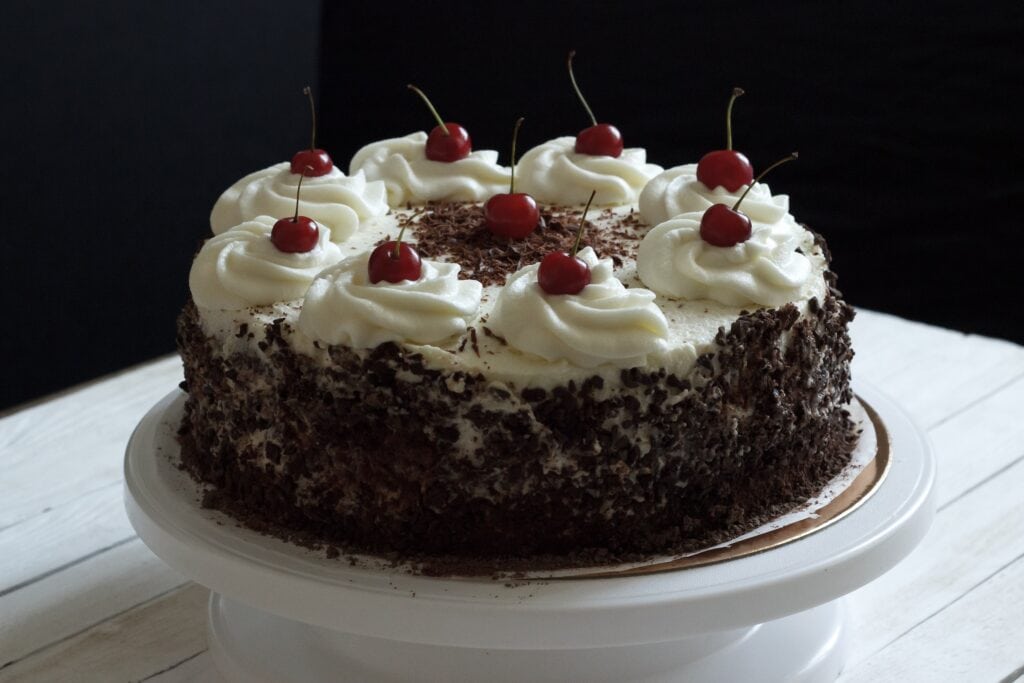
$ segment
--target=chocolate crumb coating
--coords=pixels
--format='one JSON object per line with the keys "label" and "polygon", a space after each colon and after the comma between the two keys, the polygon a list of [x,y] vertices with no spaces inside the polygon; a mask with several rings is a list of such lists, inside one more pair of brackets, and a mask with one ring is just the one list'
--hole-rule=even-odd
{"label": "chocolate crumb coating", "polygon": [[[717,335],[715,347],[681,377],[662,369],[628,368],[613,382],[597,377],[544,389],[492,383],[482,375],[433,369],[417,354],[391,342],[361,354],[342,346],[330,346],[327,367],[292,349],[284,320],[269,322],[260,352],[227,352],[203,331],[195,305],[188,303],[179,318],[178,339],[189,393],[179,434],[184,468],[217,492],[207,500],[258,526],[261,518],[279,529],[341,548],[399,558],[444,557],[455,567],[477,558],[502,558],[509,565],[604,563],[649,554],[691,550],[739,533],[813,495],[847,463],[856,438],[849,413],[851,347],[846,328],[854,313],[832,287],[822,302],[814,299],[803,317],[794,305],[745,313]],[[485,275],[469,266],[472,278],[504,277],[501,268]],[[427,211],[470,211],[473,207],[428,207]],[[465,434],[481,435],[467,446]]]}

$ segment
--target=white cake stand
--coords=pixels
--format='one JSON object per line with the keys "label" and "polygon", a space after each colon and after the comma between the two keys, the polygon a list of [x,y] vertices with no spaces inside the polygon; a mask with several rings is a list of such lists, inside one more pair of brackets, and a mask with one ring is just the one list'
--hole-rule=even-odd
{"label": "white cake stand", "polygon": [[184,395],[176,391],[161,401],[141,421],[127,448],[125,500],[129,518],[142,540],[169,565],[211,589],[208,641],[217,667],[227,680],[252,682],[559,681],[617,682],[834,681],[846,657],[843,596],[892,568],[922,539],[933,517],[934,462],[922,432],[884,395],[861,383],[856,392],[877,411],[887,429],[891,445],[890,470],[874,494],[847,516],[799,540],[756,554],[711,565],[639,576],[506,582],[485,578],[459,579],[416,576],[380,566],[351,565],[242,528],[222,514],[199,506],[199,488],[170,461],[178,447],[173,435],[181,414]]}

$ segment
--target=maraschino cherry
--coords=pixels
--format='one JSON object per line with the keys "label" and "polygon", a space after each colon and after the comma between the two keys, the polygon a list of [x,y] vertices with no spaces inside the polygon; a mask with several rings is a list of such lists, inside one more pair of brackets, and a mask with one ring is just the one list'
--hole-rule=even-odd
{"label": "maraschino cherry", "polygon": [[396,240],[385,242],[374,249],[369,258],[368,265],[368,274],[370,282],[375,284],[383,280],[392,283],[397,283],[405,280],[414,281],[419,279],[421,275],[421,256],[410,244],[401,241],[406,227],[403,226]]}
{"label": "maraschino cherry", "polygon": [[299,215],[299,202],[302,180],[310,172],[307,168],[307,172],[300,176],[296,192],[296,205],[294,217],[283,218],[275,222],[271,234],[271,240],[277,249],[286,253],[303,253],[311,251],[319,242],[319,225],[309,217]]}
{"label": "maraschino cherry", "polygon": [[325,175],[331,171],[334,166],[331,158],[325,150],[316,148],[316,112],[311,87],[307,86],[302,90],[309,100],[312,118],[312,131],[310,149],[296,152],[291,161],[291,172],[300,175],[316,177]]}
{"label": "maraschino cherry", "polygon": [[731,208],[724,204],[717,203],[708,208],[702,216],[700,224],[700,236],[706,242],[714,246],[723,247],[732,247],[749,239],[752,233],[752,224],[750,218],[744,213],[738,210],[741,203],[753,187],[757,183],[769,172],[780,165],[798,158],[798,152],[792,154],[777,161],[762,172],[757,178],[750,182],[747,188]]}
{"label": "maraschino cherry", "polygon": [[753,168],[746,156],[734,150],[732,144],[731,113],[734,101],[745,93],[741,88],[735,87],[729,100],[726,115],[727,149],[709,152],[700,159],[697,168],[697,179],[710,189],[721,186],[730,192],[734,192],[744,185],[750,184],[753,177]]}
{"label": "maraschino cherry", "polygon": [[521,116],[515,123],[512,141],[510,189],[508,194],[494,194],[486,203],[484,207],[486,228],[494,234],[511,239],[521,239],[533,232],[540,220],[539,208],[533,197],[525,193],[516,193],[514,188],[516,144],[519,129],[524,120]]}
{"label": "maraschino cherry", "polygon": [[578,153],[597,156],[619,157],[623,151],[624,145],[621,133],[615,126],[607,123],[598,124],[592,111],[582,94],[576,82],[573,71],[572,62],[575,54],[574,50],[569,52],[567,62],[570,79],[574,90],[592,122],[591,126],[581,131],[576,137],[575,150]]}
{"label": "maraschino cherry", "polygon": [[548,294],[577,294],[585,288],[591,281],[591,272],[588,264],[576,255],[579,249],[584,229],[587,212],[596,194],[596,190],[591,193],[582,215],[575,242],[571,252],[553,252],[546,255],[539,266],[538,275],[538,282],[541,288]]}
{"label": "maraschino cherry", "polygon": [[421,97],[438,123],[428,134],[425,151],[427,159],[443,162],[453,162],[467,157],[472,150],[471,141],[468,131],[458,123],[444,122],[424,92],[412,84],[406,86]]}

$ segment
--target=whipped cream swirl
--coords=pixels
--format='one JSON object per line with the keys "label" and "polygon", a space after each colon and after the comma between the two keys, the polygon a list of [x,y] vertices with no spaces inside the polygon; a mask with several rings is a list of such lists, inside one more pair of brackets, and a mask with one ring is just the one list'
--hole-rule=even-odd
{"label": "whipped cream swirl", "polygon": [[342,259],[341,249],[330,240],[330,230],[320,225],[318,244],[310,251],[303,253],[286,253],[278,250],[271,240],[273,226],[277,219],[267,216],[259,216],[253,220],[247,221],[207,240],[193,262],[189,277],[189,285],[193,300],[199,308],[219,310],[241,310],[245,308],[301,299],[316,275],[326,267]]}
{"label": "whipped cream swirl", "polygon": [[298,327],[310,337],[333,345],[344,344],[357,348],[372,348],[389,341],[419,344],[436,343],[463,333],[467,330],[467,322],[478,313],[483,286],[476,280],[458,280],[459,265],[423,260],[420,279],[412,281],[370,283],[368,273],[369,251],[343,260],[320,274],[308,289],[298,321]]}
{"label": "whipped cream swirl", "polygon": [[[303,178],[299,210],[303,215],[330,229],[332,240],[341,243],[353,235],[361,220],[386,214],[388,210],[385,185],[380,182],[370,182],[361,174],[346,175],[336,167],[323,176]],[[291,172],[289,162],[283,162],[245,176],[225,191],[214,205],[210,219],[213,232],[219,234],[242,222],[263,215],[281,218],[294,214],[299,175]]]}
{"label": "whipped cream swirl", "polygon": [[591,267],[591,282],[577,295],[551,295],[544,292],[537,281],[539,263],[527,266],[512,274],[498,297],[488,322],[490,329],[505,338],[512,347],[550,361],[565,359],[577,366],[588,367],[610,364],[620,367],[635,367],[644,363],[648,354],[667,349],[668,326],[664,315],[654,302],[655,294],[647,289],[625,287],[614,275],[611,259],[598,259],[593,249],[587,246],[576,254]]}
{"label": "whipped cream swirl", "polygon": [[498,152],[491,150],[474,150],[465,158],[452,162],[433,161],[425,157],[427,134],[421,131],[403,137],[383,140],[366,145],[355,154],[350,163],[350,173],[354,175],[362,170],[369,179],[383,181],[386,186],[388,201],[391,207],[400,207],[408,203],[422,203],[428,201],[454,201],[481,202],[498,193],[507,192],[510,179],[510,169],[497,164]]}
{"label": "whipped cream swirl", "polygon": [[[712,190],[696,178],[697,164],[688,164],[667,169],[650,180],[639,195],[639,208],[641,217],[650,225],[657,225],[681,214],[705,210],[716,202],[732,207],[747,188],[743,186],[733,193],[720,186]],[[773,196],[767,184],[757,183],[743,200],[742,209],[754,222],[775,223],[787,216],[789,209],[789,199],[787,195]]]}
{"label": "whipped cream swirl", "polygon": [[620,205],[634,202],[649,179],[662,171],[660,166],[646,163],[646,151],[641,148],[624,149],[620,157],[586,155],[575,152],[575,137],[566,136],[553,139],[527,151],[516,165],[517,187],[519,191],[529,193],[539,202],[562,204],[585,204],[592,191],[596,190],[595,203],[599,205]]}
{"label": "whipped cream swirl", "polygon": [[731,306],[759,305],[776,307],[799,298],[802,287],[808,280],[813,270],[809,259],[797,248],[810,249],[810,234],[790,219],[771,224],[754,224],[751,238],[732,247],[718,247],[705,242],[700,235],[700,222],[703,212],[691,212],[676,217],[660,224],[650,230],[640,244],[637,261],[638,274],[645,285],[659,294],[670,298],[709,299]]}

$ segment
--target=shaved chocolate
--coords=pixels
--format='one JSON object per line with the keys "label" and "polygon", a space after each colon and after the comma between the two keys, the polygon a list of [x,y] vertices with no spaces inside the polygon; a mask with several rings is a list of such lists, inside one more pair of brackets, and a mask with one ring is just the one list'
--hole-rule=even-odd
{"label": "shaved chocolate", "polygon": [[[579,223],[579,210],[565,207],[547,206],[541,208],[542,224],[524,239],[510,240],[495,235],[486,228],[482,206],[472,204],[430,204],[420,210],[399,218],[399,226],[411,228],[421,253],[436,259],[458,263],[461,267],[459,278],[477,280],[486,286],[503,284],[507,276],[524,266],[539,262],[545,255],[553,251],[570,251],[574,243]],[[633,215],[619,217],[609,210],[604,210],[598,223],[588,221],[581,246],[591,246],[600,257],[611,258],[617,267],[624,259],[634,259],[644,223]]]}
{"label": "shaved chocolate", "polygon": [[507,340],[503,337],[493,332],[489,327],[485,326],[481,326],[483,331],[486,336],[494,339],[504,346],[507,346]]}

